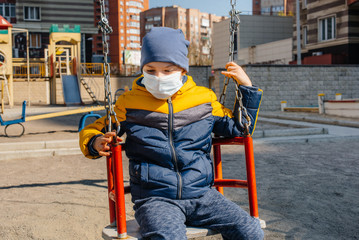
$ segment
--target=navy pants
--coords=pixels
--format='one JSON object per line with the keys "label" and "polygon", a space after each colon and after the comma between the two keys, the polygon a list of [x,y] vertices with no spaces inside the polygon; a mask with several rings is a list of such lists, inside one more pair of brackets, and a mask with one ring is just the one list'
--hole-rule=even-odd
{"label": "navy pants", "polygon": [[135,217],[140,226],[140,230],[144,239],[158,240],[162,239],[171,240],[179,240],[186,239],[186,225],[196,227],[201,227],[211,229],[222,234],[224,239],[240,240],[245,239],[255,240],[263,239],[264,234],[260,226],[259,220],[252,217],[245,211],[236,204],[227,199],[216,190],[212,189],[200,198],[183,200],[176,200],[159,197],[153,197],[135,201]]}

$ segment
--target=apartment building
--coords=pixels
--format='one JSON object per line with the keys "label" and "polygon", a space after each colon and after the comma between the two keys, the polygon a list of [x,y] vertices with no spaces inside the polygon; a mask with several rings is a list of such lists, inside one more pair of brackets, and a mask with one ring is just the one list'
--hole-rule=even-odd
{"label": "apartment building", "polygon": [[[140,50],[140,12],[147,10],[149,7],[149,0],[106,0],[106,8],[107,16],[109,16],[109,23],[114,31],[109,37],[109,47],[110,49],[109,56],[114,72],[123,73],[128,67],[130,72],[136,71],[135,68],[139,66]],[[94,36],[93,50],[95,54],[102,55],[103,53],[101,33]],[[95,18],[97,22],[100,20],[100,7],[99,3],[95,3]]]}
{"label": "apartment building", "polygon": [[[323,0],[319,1],[311,0],[300,0],[301,16],[301,55],[303,64],[359,64],[359,13],[359,0]],[[297,48],[296,41],[294,41],[294,54],[297,55]],[[297,32],[294,30],[293,38],[297,39]],[[293,28],[296,29],[296,24]]]}
{"label": "apartment building", "polygon": [[287,16],[288,15],[292,16],[294,13],[296,0],[252,0],[252,5],[253,15],[283,15]]}
{"label": "apartment building", "polygon": [[[29,54],[31,58],[40,58],[44,57],[44,50],[47,46],[49,42],[49,32],[51,24],[68,25],[72,27],[75,25],[80,25],[82,37],[82,52],[81,50],[82,61],[85,61],[91,57],[92,53],[92,45],[91,43],[92,35],[98,31],[94,24],[93,0],[79,0],[75,1],[65,0],[61,1],[55,0],[34,0],[30,1],[22,0],[0,0],[0,14],[10,21],[12,23],[14,28],[18,28],[27,29],[29,32],[30,50]],[[14,35],[14,57],[26,57],[26,39],[23,33]]]}
{"label": "apartment building", "polygon": [[157,27],[161,26],[174,28],[182,30],[187,40],[190,40],[189,53],[190,65],[211,65],[212,61],[212,35],[213,23],[224,19],[224,17],[217,16],[213,14],[203,13],[196,9],[187,9],[174,5],[175,6],[153,8],[141,13],[141,31],[140,29],[141,36],[141,40],[152,27]]}

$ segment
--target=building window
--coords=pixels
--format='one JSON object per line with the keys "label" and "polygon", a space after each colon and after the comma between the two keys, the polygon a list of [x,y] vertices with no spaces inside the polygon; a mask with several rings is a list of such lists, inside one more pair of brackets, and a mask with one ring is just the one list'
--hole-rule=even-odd
{"label": "building window", "polygon": [[128,22],[127,25],[127,27],[138,27],[139,28],[140,27],[140,23],[138,22]]}
{"label": "building window", "polygon": [[145,27],[146,30],[149,30],[153,28],[153,24],[146,24]]}
{"label": "building window", "polygon": [[306,46],[308,43],[308,26],[303,26],[303,46]]}
{"label": "building window", "polygon": [[128,1],[127,4],[129,6],[134,6],[140,8],[145,8],[142,6],[144,5],[140,3],[135,1]]}
{"label": "building window", "polygon": [[130,35],[129,40],[134,41],[140,41],[140,37],[136,36],[131,36]]}
{"label": "building window", "polygon": [[40,19],[40,7],[33,7],[25,6],[24,9],[24,20],[26,20],[39,21]]}
{"label": "building window", "polygon": [[138,15],[131,15],[131,19],[134,20],[140,21],[140,16]]}
{"label": "building window", "polygon": [[138,29],[130,29],[129,28],[128,33],[138,35],[140,35],[140,30]]}
{"label": "building window", "polygon": [[210,22],[209,19],[202,18],[201,22],[201,26],[204,27],[209,27],[210,26]]}
{"label": "building window", "polygon": [[131,13],[138,14],[141,12],[141,9],[132,8],[128,8],[127,11],[127,13]]}
{"label": "building window", "polygon": [[161,21],[161,16],[154,16],[153,20],[156,21]]}
{"label": "building window", "polygon": [[303,9],[307,8],[307,0],[303,0],[302,3],[302,7]]}
{"label": "building window", "polygon": [[15,8],[15,4],[7,3],[0,3],[0,15],[4,17],[4,18],[10,22],[11,22],[11,18],[15,18],[16,17]]}
{"label": "building window", "polygon": [[330,17],[322,19],[319,20],[319,41],[324,41],[334,39],[336,38],[336,21],[335,16],[331,16],[333,17]]}
{"label": "building window", "polygon": [[30,41],[30,48],[41,48],[41,34],[30,34],[29,43]]}

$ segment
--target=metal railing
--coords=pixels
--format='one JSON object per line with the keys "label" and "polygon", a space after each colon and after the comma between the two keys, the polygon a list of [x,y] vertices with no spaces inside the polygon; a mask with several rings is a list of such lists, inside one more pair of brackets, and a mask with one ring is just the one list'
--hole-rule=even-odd
{"label": "metal railing", "polygon": [[84,76],[103,76],[104,71],[103,64],[104,63],[81,63],[81,75]]}
{"label": "metal railing", "polygon": [[[45,63],[30,63],[29,66],[30,70],[29,72],[30,74],[30,78],[44,78],[46,77],[45,68]],[[26,78],[27,76],[27,64],[25,63],[18,63],[14,62],[13,65],[13,77],[16,78]]]}
{"label": "metal railing", "polygon": [[[82,76],[102,77],[104,73],[104,70],[103,63],[81,63],[80,72]],[[37,62],[35,63],[30,63],[29,65],[30,71],[30,78],[43,78],[50,77],[46,75],[46,63],[42,62]],[[13,77],[16,78],[26,78],[27,76],[27,66],[26,62],[13,62]],[[65,62],[61,62],[61,69],[66,69],[66,64]],[[70,64],[70,68],[72,71],[72,64]],[[112,65],[111,68],[113,67]]]}

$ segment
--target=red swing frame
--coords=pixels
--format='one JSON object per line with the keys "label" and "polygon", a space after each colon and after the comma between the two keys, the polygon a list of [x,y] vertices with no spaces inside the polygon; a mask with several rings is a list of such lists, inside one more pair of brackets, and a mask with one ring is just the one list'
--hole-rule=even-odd
{"label": "red swing frame", "polygon": [[[256,186],[255,167],[253,149],[253,140],[251,136],[244,136],[246,137],[224,138],[213,138],[214,166],[215,176],[214,185],[219,192],[223,194],[223,187],[248,188],[248,193],[250,215],[256,218],[259,217],[258,212],[257,191]],[[124,186],[123,176],[122,151],[121,145],[117,143],[118,144],[112,144],[111,149],[112,153],[110,157],[107,157],[107,168],[108,190],[110,220],[110,224],[113,224],[116,220],[116,226],[119,239],[127,236],[125,205],[125,194],[130,192],[130,186]],[[243,145],[245,151],[247,180],[227,179],[223,179],[222,170],[221,145]]]}

